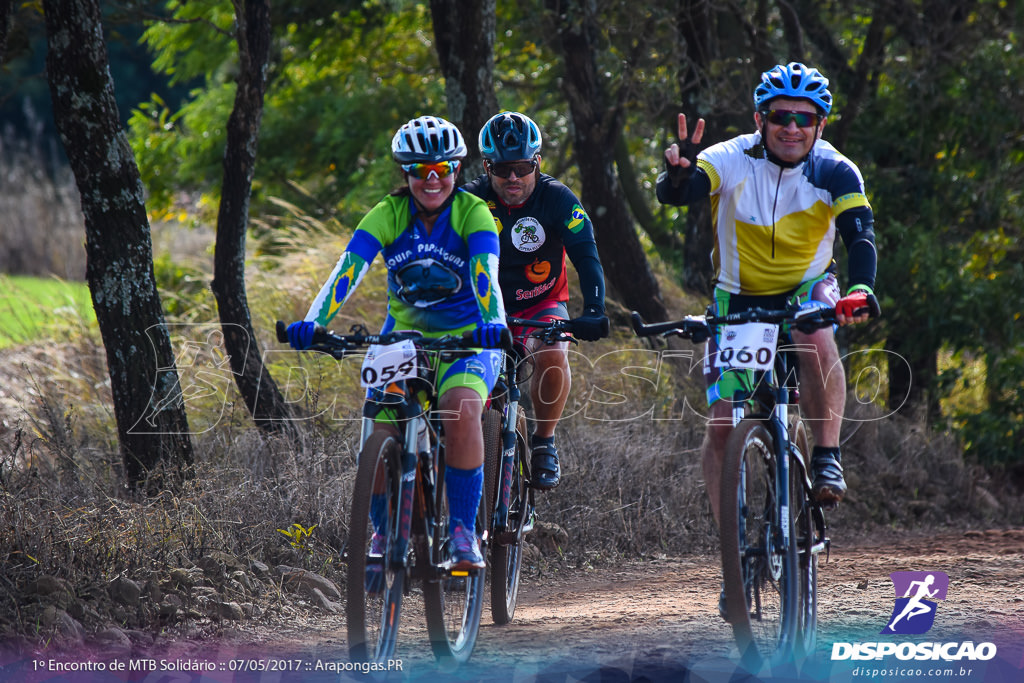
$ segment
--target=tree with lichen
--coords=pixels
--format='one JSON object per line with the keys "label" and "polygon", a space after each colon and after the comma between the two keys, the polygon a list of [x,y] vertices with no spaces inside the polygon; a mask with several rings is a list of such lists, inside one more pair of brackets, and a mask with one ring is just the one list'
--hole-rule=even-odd
{"label": "tree with lichen", "polygon": [[79,189],[86,230],[87,278],[105,350],[121,454],[129,487],[154,493],[190,475],[194,454],[171,345],[154,276],[151,238],[140,174],[118,116],[98,0],[43,0],[48,45],[47,69],[56,125]]}

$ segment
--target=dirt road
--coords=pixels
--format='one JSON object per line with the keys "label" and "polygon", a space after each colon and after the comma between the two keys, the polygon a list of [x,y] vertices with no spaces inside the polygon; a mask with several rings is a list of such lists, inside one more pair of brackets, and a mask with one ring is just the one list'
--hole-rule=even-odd
{"label": "dirt road", "polygon": [[[720,577],[717,557],[667,558],[601,570],[529,577],[521,590],[520,604],[512,624],[495,626],[485,608],[484,625],[469,668],[444,675],[447,680],[583,681],[685,680],[715,683],[736,680],[737,666],[729,658],[736,655],[730,627],[716,614]],[[1024,680],[1024,533],[1024,529],[946,534],[911,539],[900,536],[848,546],[838,541],[820,571],[820,629],[817,661],[796,672],[800,680],[856,680],[851,671],[858,665],[895,667],[909,664],[891,657],[885,662],[831,662],[832,643],[902,639],[912,642],[994,642],[998,648],[997,661],[987,663],[909,662],[911,674],[918,669],[932,680],[943,680],[941,672],[955,670],[947,680],[1004,683]],[[938,606],[933,628],[922,636],[878,636],[891,615],[895,601],[892,571],[942,571],[950,577],[948,595]],[[438,680],[419,614],[404,618],[398,655],[403,661],[403,680]],[[345,660],[343,633],[323,626],[279,635],[278,645],[287,640],[312,658]],[[791,680],[792,672],[775,672],[776,680]],[[876,680],[914,680],[915,676],[897,678],[874,676]],[[961,666],[974,672],[961,676]]]}
{"label": "dirt road", "polygon": [[[913,538],[895,535],[887,539],[846,545],[835,541],[829,560],[820,569],[820,629],[817,658],[795,670],[760,671],[756,677],[737,668],[731,630],[717,615],[719,572],[716,556],[659,559],[615,568],[526,576],[513,624],[494,626],[486,609],[480,637],[470,665],[454,672],[439,670],[431,657],[417,597],[406,601],[398,654],[403,669],[387,680],[412,681],[686,681],[721,683],[741,680],[882,681],[918,680],[999,683],[1024,680],[1024,530],[961,532]],[[102,678],[39,678],[46,681],[133,680],[160,683],[174,681],[367,681],[373,677],[348,671],[343,616],[327,616],[306,621],[230,633],[213,642],[178,641],[158,655],[164,661],[203,659],[223,661],[288,659],[298,671],[222,672],[211,676],[178,672],[157,677]],[[922,636],[879,636],[893,611],[895,595],[891,571],[942,571],[950,577],[947,598],[938,604],[933,628]],[[904,661],[892,656],[883,661],[830,661],[834,642],[994,642],[999,654],[989,662]],[[889,669],[881,676],[864,667]]]}

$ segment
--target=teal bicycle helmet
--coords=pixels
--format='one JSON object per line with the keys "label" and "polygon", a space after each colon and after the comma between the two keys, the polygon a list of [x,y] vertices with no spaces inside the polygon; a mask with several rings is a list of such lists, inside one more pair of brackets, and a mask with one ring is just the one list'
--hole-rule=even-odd
{"label": "teal bicycle helmet", "polygon": [[834,100],[828,88],[829,80],[816,69],[797,62],[791,62],[785,65],[780,64],[761,75],[761,81],[754,91],[753,99],[756,111],[762,111],[770,100],[781,97],[805,99],[815,104],[826,116],[830,111]]}
{"label": "teal bicycle helmet", "polygon": [[539,153],[542,145],[541,133],[535,122],[525,115],[517,112],[504,112],[491,117],[479,132],[479,149],[483,158],[494,163],[531,159]]}

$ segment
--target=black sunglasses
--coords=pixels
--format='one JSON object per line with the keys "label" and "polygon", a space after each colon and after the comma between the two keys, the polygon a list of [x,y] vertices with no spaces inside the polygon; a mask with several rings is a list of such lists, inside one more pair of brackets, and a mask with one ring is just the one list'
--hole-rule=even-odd
{"label": "black sunglasses", "polygon": [[501,178],[508,179],[514,172],[517,177],[521,178],[530,174],[537,168],[537,162],[534,158],[533,160],[512,162],[489,163],[488,167],[491,173]]}
{"label": "black sunglasses", "polygon": [[788,126],[790,122],[795,122],[799,128],[817,126],[820,119],[818,114],[814,112],[783,110],[772,109],[763,113],[767,121],[775,125],[784,126]]}

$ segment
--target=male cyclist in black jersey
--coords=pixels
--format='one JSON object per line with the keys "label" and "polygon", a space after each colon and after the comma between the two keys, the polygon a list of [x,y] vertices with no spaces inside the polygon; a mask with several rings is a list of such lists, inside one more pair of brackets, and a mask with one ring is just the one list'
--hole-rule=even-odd
{"label": "male cyclist in black jersey", "polygon": [[[711,195],[715,241],[712,257],[715,268],[714,312],[724,314],[756,307],[779,308],[788,303],[835,308],[839,326],[867,320],[867,309],[878,315],[878,304],[873,292],[876,270],[873,217],[859,169],[821,137],[833,102],[826,78],[817,70],[796,62],[777,66],[764,73],[753,94],[755,133],[737,136],[698,152],[706,122],[700,118],[689,137],[686,116],[678,115],[678,142],[666,149],[666,171],[657,178],[657,198],[663,203],[682,206]],[[826,507],[838,504],[847,490],[840,461],[839,439],[846,398],[845,379],[832,329],[806,334],[793,330],[794,342],[809,349],[800,354],[801,406],[815,436],[812,456],[813,496]],[[731,427],[731,396],[750,382],[746,371],[719,372],[712,364],[719,343],[710,339],[704,365],[711,414],[702,455],[705,483],[715,518],[719,520],[719,485],[724,446]],[[841,298],[832,253],[837,234],[846,246],[849,284],[846,296]]]}
{"label": "male cyclist in black jersey", "polygon": [[[579,276],[583,299],[583,315],[572,322],[575,336],[593,342],[608,335],[609,323],[604,310],[604,279],[591,221],[574,193],[561,183],[540,171],[542,137],[538,127],[529,117],[517,112],[503,112],[492,117],[479,132],[479,145],[486,173],[464,186],[466,190],[483,198],[491,211],[500,235],[499,280],[507,314],[516,317],[541,321],[567,318],[568,285],[565,264],[567,254]],[[568,397],[571,382],[567,342],[548,346],[534,338],[525,338],[533,328],[512,328],[513,335],[524,340],[535,361],[530,390],[536,424],[531,444],[532,487],[542,490],[552,489],[560,483],[561,470],[553,436]]]}

